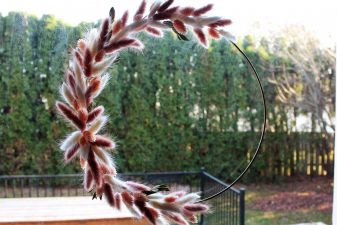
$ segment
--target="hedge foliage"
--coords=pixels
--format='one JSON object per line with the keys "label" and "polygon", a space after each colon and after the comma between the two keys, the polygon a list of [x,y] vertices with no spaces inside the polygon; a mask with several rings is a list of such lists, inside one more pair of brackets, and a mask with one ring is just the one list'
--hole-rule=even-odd
{"label": "hedge foliage", "polygon": [[[173,33],[167,33],[164,39],[158,40],[144,36],[146,48],[142,53],[124,52],[118,65],[112,67],[109,73],[113,75],[108,86],[98,100],[98,104],[103,104],[111,119],[105,131],[117,140],[118,148],[115,154],[120,171],[165,171],[198,170],[202,167],[224,178],[232,178],[247,165],[247,154],[256,147],[262,122],[262,106],[257,84],[251,72],[240,54],[226,41],[213,42],[208,50],[202,49],[193,41],[185,42],[179,41]],[[55,101],[60,98],[58,90],[64,71],[70,49],[89,27],[95,24],[81,24],[76,27],[70,27],[50,16],[44,16],[40,19],[19,13],[10,13],[7,17],[0,16],[0,110],[0,174],[35,174],[80,172],[80,168],[74,164],[65,166],[62,162],[62,155],[58,148],[58,143],[70,128],[66,127],[64,122],[58,118],[54,105]],[[253,37],[248,36],[240,41],[240,45],[252,60],[261,75],[266,92],[269,108],[269,127],[282,133],[287,132],[287,109],[280,110],[280,103],[276,101],[276,88],[267,81],[269,73],[258,66],[275,59],[264,45],[257,45]],[[257,164],[257,168],[263,168],[265,162],[261,159]]]}

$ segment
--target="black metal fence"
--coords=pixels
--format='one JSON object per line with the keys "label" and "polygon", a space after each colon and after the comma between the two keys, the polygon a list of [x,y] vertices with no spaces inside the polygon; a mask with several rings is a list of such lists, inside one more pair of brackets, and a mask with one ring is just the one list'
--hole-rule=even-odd
{"label": "black metal fence", "polygon": [[[32,175],[10,176],[0,176],[0,198],[44,197],[73,196],[89,196],[90,193],[85,192],[82,186],[82,174],[64,174],[62,175]],[[218,192],[228,185],[204,171],[199,172],[176,172],[154,173],[129,173],[119,175],[125,180],[138,181],[154,185],[159,184],[165,184],[169,186],[171,191],[178,190],[184,190],[188,192],[196,192],[201,191],[202,196],[206,197]],[[200,217],[200,225],[244,225],[244,215],[245,211],[244,204],[244,197],[245,193],[243,189],[239,190],[231,187],[229,190],[217,197],[208,201],[212,208],[212,213]]]}
{"label": "black metal fence", "polygon": [[[237,189],[232,187],[227,191],[212,199],[207,202],[211,205],[213,211],[211,214],[207,214],[201,217],[200,224],[204,225],[234,225],[244,225],[245,205],[245,189]],[[228,186],[228,185],[215,177],[204,171],[201,171],[201,184],[202,196],[203,198],[214,195],[222,190]]]}

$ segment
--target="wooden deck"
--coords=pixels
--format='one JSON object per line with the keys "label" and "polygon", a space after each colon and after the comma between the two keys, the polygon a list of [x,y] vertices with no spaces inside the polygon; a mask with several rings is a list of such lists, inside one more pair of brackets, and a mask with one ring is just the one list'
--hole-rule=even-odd
{"label": "wooden deck", "polygon": [[103,200],[93,200],[89,197],[52,197],[50,198],[24,198],[0,199],[0,224],[46,224],[50,225],[69,224],[71,225],[76,224],[91,225],[95,224],[124,225],[149,225],[145,220],[136,220],[124,205],[122,210],[118,211],[108,206],[108,204]]}

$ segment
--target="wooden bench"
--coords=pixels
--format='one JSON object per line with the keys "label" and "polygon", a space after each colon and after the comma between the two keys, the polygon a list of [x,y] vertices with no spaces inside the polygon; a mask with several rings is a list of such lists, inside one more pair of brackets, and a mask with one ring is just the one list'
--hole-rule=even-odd
{"label": "wooden bench", "polygon": [[51,197],[49,198],[16,198],[0,199],[0,224],[46,224],[50,225],[69,224],[76,224],[91,225],[98,224],[121,225],[149,225],[145,220],[136,220],[124,205],[121,211],[112,208],[103,200],[96,199],[92,201],[90,197]]}

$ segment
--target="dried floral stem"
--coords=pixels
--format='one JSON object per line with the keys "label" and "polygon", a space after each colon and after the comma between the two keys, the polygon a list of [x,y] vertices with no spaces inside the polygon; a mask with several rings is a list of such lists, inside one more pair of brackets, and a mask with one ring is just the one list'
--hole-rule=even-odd
{"label": "dried floral stem", "polygon": [[206,48],[208,41],[203,29],[208,26],[209,35],[216,40],[229,33],[219,28],[229,25],[232,21],[218,17],[205,17],[204,14],[211,10],[212,4],[198,9],[191,7],[171,7],[173,0],[168,0],[164,3],[158,2],[153,3],[147,16],[143,16],[146,10],[146,2],[142,1],[136,13],[133,18],[133,22],[127,25],[129,15],[126,10],[121,19],[115,20],[113,7],[110,12],[110,17],[104,20],[99,29],[93,29],[89,31],[85,39],[80,39],[72,53],[65,79],[60,89],[63,98],[66,104],[57,101],[56,106],[60,113],[77,131],[72,132],[63,142],[60,147],[64,152],[66,162],[70,161],[79,155],[81,165],[84,171],[84,188],[88,191],[94,190],[94,196],[104,197],[110,206],[120,209],[123,202],[135,216],[140,218],[144,217],[154,225],[169,224],[169,221],[184,225],[197,222],[196,214],[208,212],[209,206],[197,202],[201,197],[196,193],[175,192],[166,194],[162,191],[168,191],[167,187],[163,185],[156,186],[151,188],[145,185],[129,181],[125,182],[118,178],[114,163],[108,150],[116,147],[115,142],[108,137],[98,134],[107,123],[108,117],[104,115],[104,106],[93,107],[93,101],[103,90],[109,79],[109,75],[104,73],[112,64],[118,60],[118,52],[123,49],[130,48],[142,49],[144,44],[133,35],[144,31],[156,37],[163,37],[163,29],[172,29],[180,39],[187,40],[186,33],[188,27],[192,27],[197,39]]}

